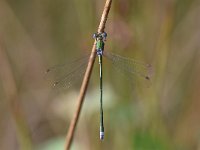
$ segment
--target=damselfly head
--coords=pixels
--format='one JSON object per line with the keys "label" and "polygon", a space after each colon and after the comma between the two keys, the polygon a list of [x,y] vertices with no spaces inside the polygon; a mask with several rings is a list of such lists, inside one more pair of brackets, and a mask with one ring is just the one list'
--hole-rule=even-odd
{"label": "damselfly head", "polygon": [[93,36],[94,39],[97,39],[98,35],[98,33],[94,33]]}
{"label": "damselfly head", "polygon": [[100,32],[101,39],[105,41],[106,41],[107,35],[107,33],[105,32],[101,33]]}
{"label": "damselfly head", "polygon": [[106,39],[107,38],[107,34],[108,33],[104,32],[102,33],[102,37]]}
{"label": "damselfly head", "polygon": [[101,33],[95,33],[93,34],[93,38],[99,40],[104,40],[105,41],[107,37],[107,33],[105,32]]}

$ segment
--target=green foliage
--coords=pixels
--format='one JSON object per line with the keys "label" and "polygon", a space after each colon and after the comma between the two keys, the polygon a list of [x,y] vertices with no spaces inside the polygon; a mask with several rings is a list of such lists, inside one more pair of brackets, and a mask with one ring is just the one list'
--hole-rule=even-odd
{"label": "green foliage", "polygon": [[166,142],[164,138],[163,140],[163,137],[158,137],[154,134],[151,134],[147,132],[137,132],[134,134],[133,143],[133,149],[142,150],[168,150],[169,148],[169,147]]}

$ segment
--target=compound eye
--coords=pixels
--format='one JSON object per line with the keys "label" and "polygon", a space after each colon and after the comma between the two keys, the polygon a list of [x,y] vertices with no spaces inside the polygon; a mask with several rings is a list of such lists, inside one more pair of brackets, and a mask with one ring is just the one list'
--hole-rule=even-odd
{"label": "compound eye", "polygon": [[93,36],[94,39],[96,39],[98,35],[97,33],[94,33]]}
{"label": "compound eye", "polygon": [[103,38],[106,38],[107,37],[107,33],[105,32],[102,33]]}

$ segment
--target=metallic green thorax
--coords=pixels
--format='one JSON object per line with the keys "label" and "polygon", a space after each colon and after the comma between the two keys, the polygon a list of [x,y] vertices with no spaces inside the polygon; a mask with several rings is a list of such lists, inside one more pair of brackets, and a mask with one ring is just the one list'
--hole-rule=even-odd
{"label": "metallic green thorax", "polygon": [[100,48],[103,52],[104,48],[104,44],[103,40],[97,40],[96,47],[97,50],[100,50]]}

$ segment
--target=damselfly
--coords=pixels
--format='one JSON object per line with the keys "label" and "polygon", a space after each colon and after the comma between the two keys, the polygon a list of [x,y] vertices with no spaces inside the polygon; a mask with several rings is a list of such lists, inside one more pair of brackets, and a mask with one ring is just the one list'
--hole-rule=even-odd
{"label": "damselfly", "polygon": [[[93,36],[96,42],[96,54],[98,58],[99,67],[100,87],[100,139],[103,140],[104,138],[104,131],[103,110],[103,78],[102,80],[103,72],[102,68],[103,64],[103,56],[112,62],[112,63],[115,67],[116,68],[127,75],[136,77],[141,78],[144,80],[150,80],[149,74],[150,68],[151,68],[149,64],[147,64],[125,57],[105,51],[104,52],[104,47],[107,36],[107,35],[106,31],[102,33],[95,33]],[[55,82],[53,83],[54,87],[62,88],[66,88],[70,87],[73,82],[84,74],[87,64],[89,60],[89,55],[77,60],[74,62],[70,64],[65,64],[57,66],[47,69],[47,74],[54,74],[59,75],[55,78]],[[70,67],[70,71],[66,71],[69,69],[68,66],[72,66]]]}

